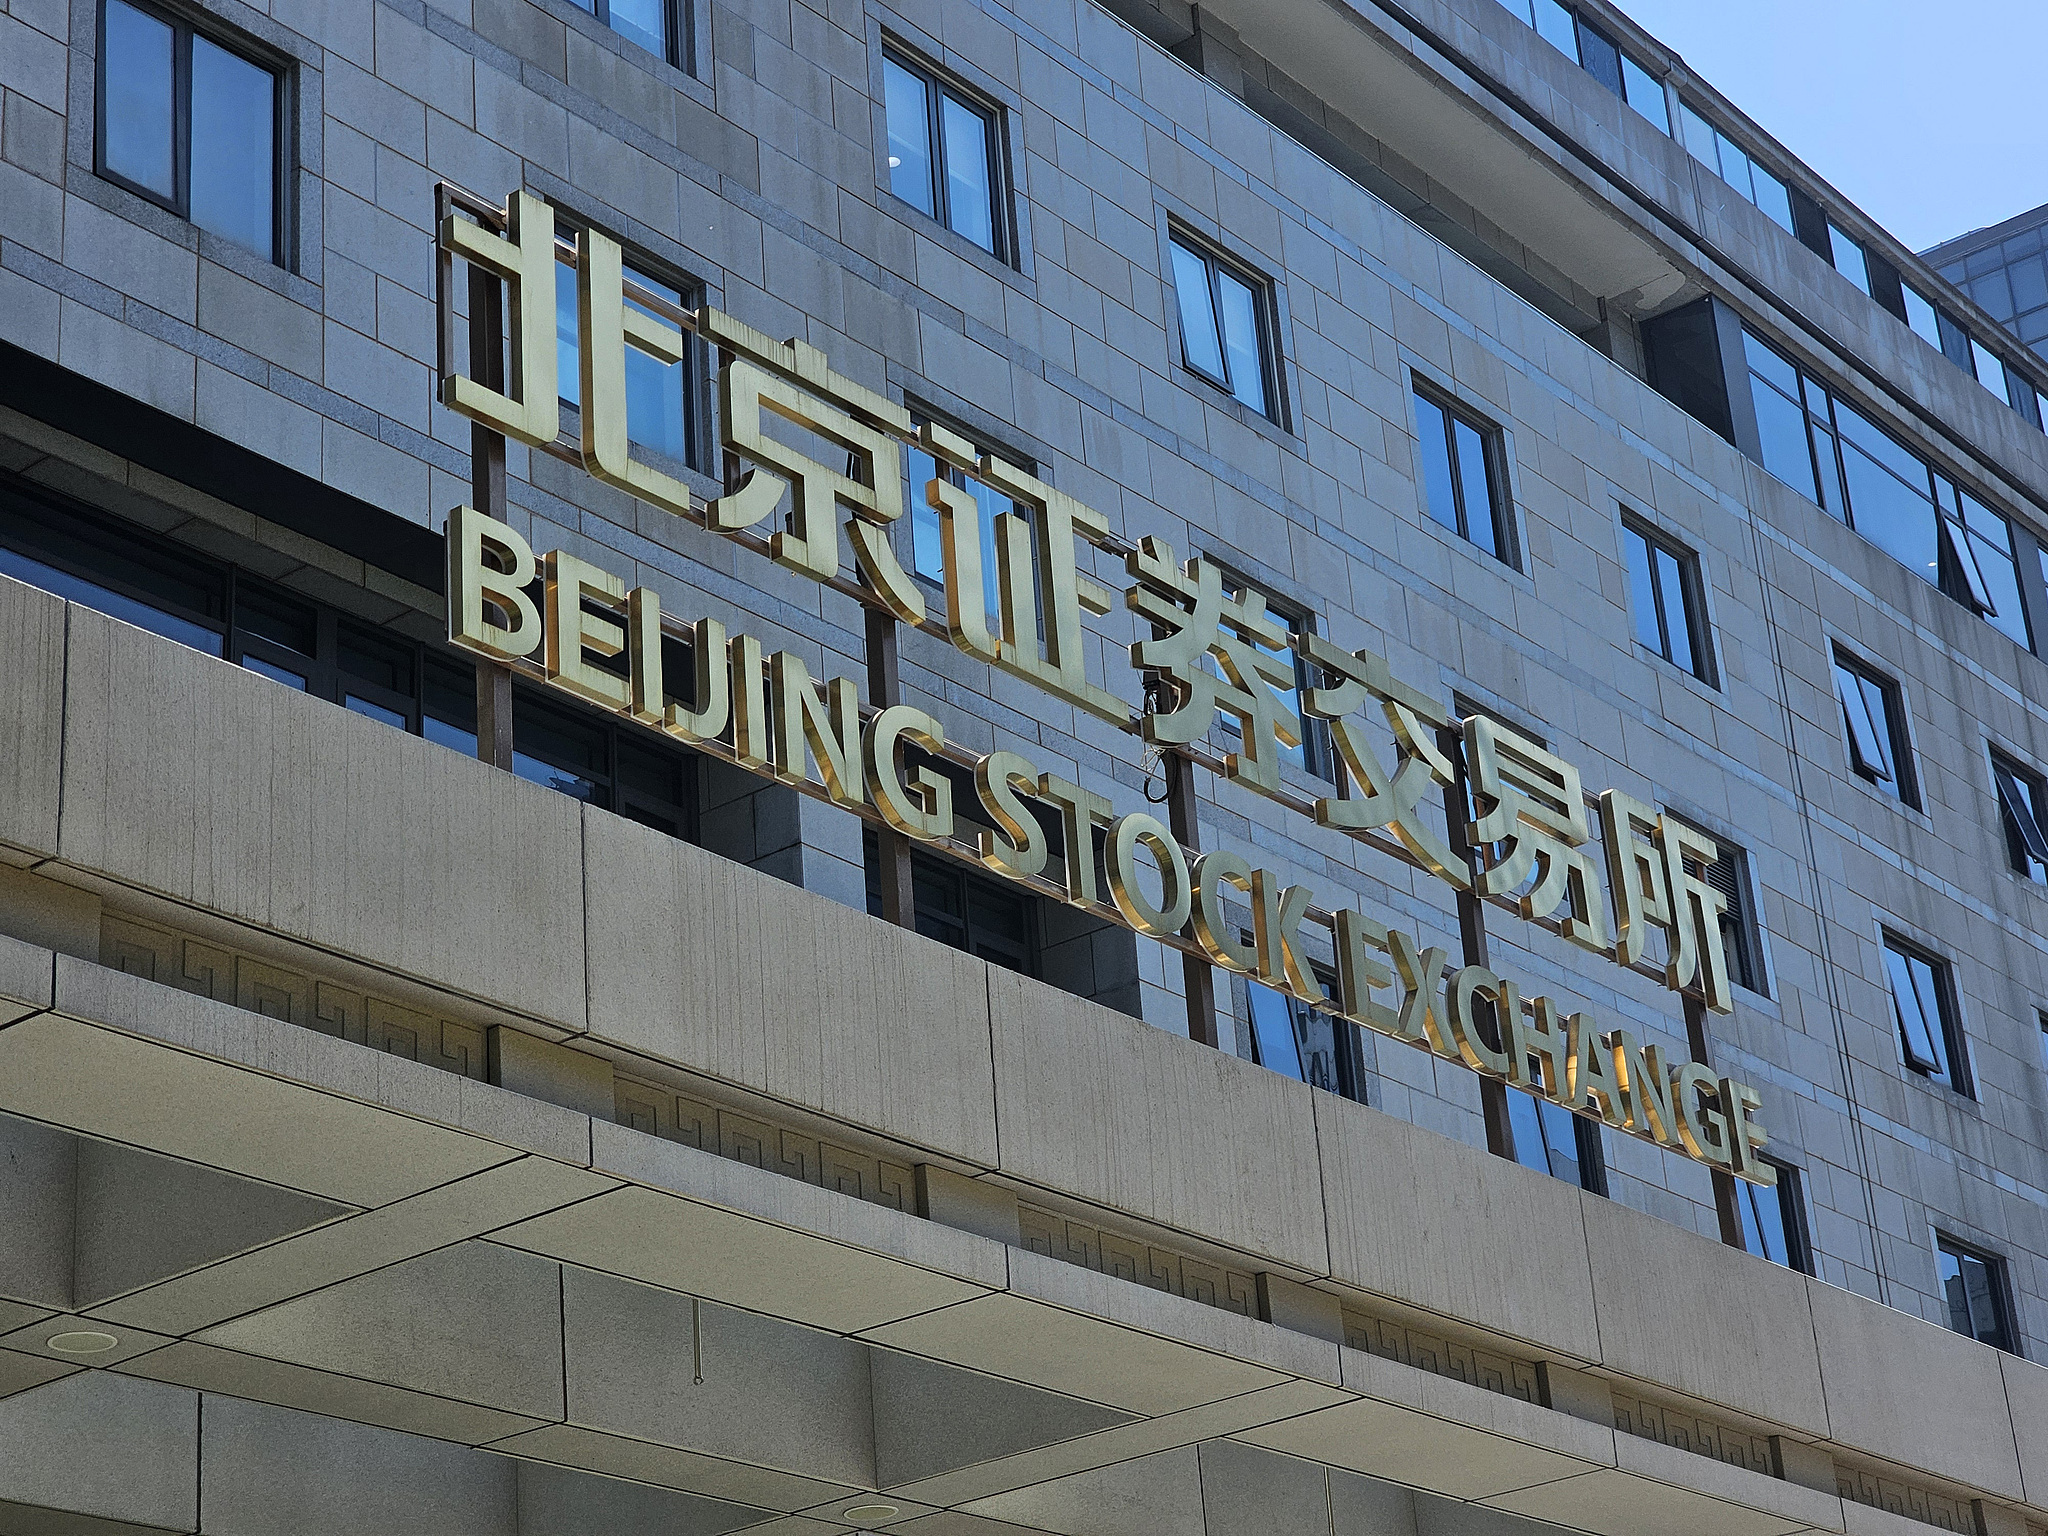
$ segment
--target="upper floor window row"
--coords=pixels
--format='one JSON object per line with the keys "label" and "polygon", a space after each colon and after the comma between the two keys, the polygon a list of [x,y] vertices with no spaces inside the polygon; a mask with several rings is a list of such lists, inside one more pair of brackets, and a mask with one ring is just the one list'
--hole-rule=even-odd
{"label": "upper floor window row", "polygon": [[1556,0],[1500,0],[1505,7],[1618,96],[1662,133],[1672,132],[1664,85],[1650,70],[1624,50],[1601,29]]}
{"label": "upper floor window row", "polygon": [[2032,643],[2011,525],[2004,518],[1747,331],[1744,342],[1763,464],[1772,474],[1853,527],[1925,579],[2029,649]]}
{"label": "upper floor window row", "polygon": [[94,170],[101,176],[274,263],[284,263],[284,73],[173,14],[137,0],[103,0],[100,14]]}

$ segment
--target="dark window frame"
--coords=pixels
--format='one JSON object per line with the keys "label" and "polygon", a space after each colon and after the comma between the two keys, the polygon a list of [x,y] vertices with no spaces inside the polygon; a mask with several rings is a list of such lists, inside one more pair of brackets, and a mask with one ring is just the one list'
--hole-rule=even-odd
{"label": "dark window frame", "polygon": [[[629,421],[628,446],[643,448],[663,460],[702,475],[708,474],[710,430],[706,417],[713,391],[706,377],[706,361],[716,350],[703,346],[694,329],[679,327],[685,354],[678,365],[683,383],[682,415],[684,454],[680,459],[632,435]],[[622,273],[625,284],[658,284],[677,294],[676,307],[690,311],[703,303],[708,286],[699,278],[678,276],[667,264],[621,241]],[[565,281],[572,310],[576,305],[577,268],[563,257],[574,256],[578,233],[584,226],[557,208],[557,343],[560,347],[560,309]],[[566,380],[558,368],[558,407],[575,413],[580,435],[582,410],[580,374],[577,379],[577,399],[562,393]],[[578,309],[577,356],[579,368],[583,340]],[[626,344],[628,362],[637,350],[629,340]],[[628,295],[625,304],[635,304]]]}
{"label": "dark window frame", "polygon": [[[1882,948],[1886,955],[1886,991],[1891,1000],[1902,1062],[1909,1072],[1966,1098],[1975,1098],[1967,1041],[1961,1024],[1953,966],[1942,956],[1888,928],[1882,932]],[[1930,973],[1940,1039],[1929,1037],[1947,1059],[1941,1062],[1928,1061],[1911,1039],[1890,957],[1895,955],[1904,963],[1918,961]],[[1928,1023],[1915,986],[1915,1006],[1924,1025]]]}
{"label": "dark window frame", "polygon": [[[1279,343],[1277,285],[1274,279],[1219,249],[1215,244],[1174,221],[1167,230],[1168,252],[1176,245],[1204,264],[1209,308],[1222,351],[1225,376],[1219,378],[1192,360],[1180,311],[1180,293],[1177,274],[1169,267],[1168,285],[1175,295],[1174,313],[1181,369],[1227,396],[1245,410],[1285,429],[1287,420]],[[1221,278],[1226,272],[1252,293],[1256,336],[1266,408],[1260,412],[1237,395],[1230,379]]]}
{"label": "dark window frame", "polygon": [[2048,780],[2014,756],[1993,747],[1990,754],[1994,793],[1999,803],[1999,817],[2006,844],[2008,867],[2014,874],[2037,884],[2048,883],[2048,818]]}
{"label": "dark window frame", "polygon": [[[670,66],[692,73],[686,61],[690,58],[690,28],[695,18],[685,19],[683,14],[685,7],[693,5],[695,0],[660,0],[663,12],[663,48],[656,56]],[[614,34],[637,47],[641,46],[637,38],[619,30],[611,20],[611,0],[569,0],[570,4],[590,15]]]}
{"label": "dark window frame", "polygon": [[[1417,474],[1417,487],[1424,516],[1518,573],[1523,570],[1509,469],[1506,429],[1416,375],[1411,378],[1411,397],[1428,403],[1443,414],[1445,421],[1445,444],[1456,523],[1446,523],[1430,509],[1428,488],[1422,475]],[[1485,476],[1492,504],[1488,510],[1494,537],[1494,550],[1488,551],[1472,535],[1463,474],[1459,470],[1456,428],[1460,422],[1478,435],[1483,446]],[[1416,420],[1417,442],[1421,443],[1424,425],[1419,416]]]}
{"label": "dark window frame", "polygon": [[[913,893],[938,883],[950,886],[956,895],[957,916],[928,908],[924,902],[915,902],[914,925],[923,936],[990,963],[1032,977],[1041,976],[1045,937],[1036,894],[1012,883],[982,875],[954,861],[913,846],[911,853]],[[975,920],[975,897],[1016,906],[1023,937],[1014,941],[981,927]],[[863,855],[867,910],[872,917],[882,917],[879,836],[872,826],[863,826]],[[958,929],[957,939],[933,928]]]}
{"label": "dark window frame", "polygon": [[[1914,811],[1923,810],[1904,693],[1896,680],[1873,669],[1840,646],[1833,647],[1831,677],[1848,748],[1848,766],[1855,777]],[[1844,674],[1867,690],[1874,688],[1883,706],[1884,719],[1880,722],[1872,716],[1872,727],[1883,731],[1882,747],[1889,753],[1889,763],[1871,764],[1863,750],[1852,709],[1856,707],[1841,691]],[[1862,695],[1866,709],[1870,695],[1866,690]],[[1884,789],[1888,777],[1891,789]]]}
{"label": "dark window frame", "polygon": [[[1254,590],[1265,599],[1268,614],[1284,623],[1289,633],[1289,652],[1293,661],[1297,707],[1303,691],[1319,685],[1316,674],[1297,642],[1298,637],[1318,633],[1315,614],[1241,574],[1224,561],[1215,561],[1221,570],[1223,587],[1227,596]],[[1330,743],[1327,723],[1297,710],[1303,727],[1302,761],[1299,765],[1308,776],[1333,784],[1337,783],[1334,753]],[[1219,713],[1219,727],[1235,738],[1239,733],[1234,717]]]}
{"label": "dark window frame", "polygon": [[[1655,620],[1662,644],[1652,653],[1718,691],[1718,668],[1714,654],[1712,630],[1705,600],[1704,575],[1699,555],[1635,515],[1623,513],[1624,536],[1639,539],[1651,553],[1662,552],[1676,564],[1680,586],[1678,607],[1688,629],[1686,640],[1694,661],[1689,669],[1676,660],[1669,630],[1669,615],[1663,591],[1663,572],[1654,558],[1649,562]],[[1636,639],[1644,649],[1648,648],[1638,629]]]}
{"label": "dark window frame", "polygon": [[[1509,1113],[1514,1159],[1522,1167],[1565,1181],[1553,1162],[1548,1128],[1557,1124],[1560,1114],[1570,1120],[1573,1139],[1573,1160],[1578,1167],[1577,1187],[1604,1198],[1609,1195],[1608,1170],[1600,1124],[1586,1116],[1565,1109],[1551,1101],[1514,1089],[1509,1089]],[[1539,1150],[1523,1146],[1522,1126],[1513,1124],[1519,1118],[1534,1124],[1541,1139],[1542,1164],[1533,1161]],[[1516,1110],[1524,1110],[1524,1116],[1517,1116]]]}
{"label": "dark window frame", "polygon": [[192,222],[190,189],[192,40],[196,35],[271,76],[273,137],[271,250],[254,254],[273,265],[288,268],[289,218],[288,189],[292,134],[287,109],[290,66],[216,25],[196,25],[186,14],[146,0],[122,0],[132,8],[169,26],[173,32],[172,133],[173,193],[168,197],[111,169],[106,159],[108,85],[107,12],[109,0],[98,0],[95,6],[96,54],[94,67],[93,170],[96,176],[162,208],[184,221]]}
{"label": "dark window frame", "polygon": [[[1739,1213],[1743,1219],[1745,1251],[1771,1262],[1779,1262],[1791,1270],[1810,1275],[1816,1274],[1803,1194],[1803,1181],[1800,1169],[1774,1158],[1763,1158],[1776,1171],[1776,1185],[1770,1189],[1742,1180],[1735,1181]],[[1787,1254],[1780,1260],[1749,1246],[1749,1234],[1757,1203],[1767,1200],[1775,1201],[1779,1228],[1784,1238]]]}
{"label": "dark window frame", "polygon": [[[1244,1032],[1240,1057],[1299,1082],[1360,1103],[1368,1102],[1364,1059],[1358,1026],[1327,1011],[1313,1008],[1291,995],[1244,976],[1237,976],[1233,984],[1233,1019]],[[1259,1039],[1254,988],[1280,1000],[1294,1037],[1296,1060],[1292,1065],[1267,1063]],[[1331,1039],[1331,1081],[1317,1081],[1299,1055],[1308,1030],[1328,1027]],[[1311,964],[1312,973],[1326,989],[1334,992],[1337,978],[1321,964]],[[1242,943],[1252,944],[1252,934],[1241,932]]]}
{"label": "dark window frame", "polygon": [[[896,41],[884,38],[881,59],[917,76],[926,86],[926,131],[931,161],[933,212],[928,214],[898,196],[897,200],[943,227],[947,232],[1013,270],[1019,265],[1019,247],[1004,106]],[[948,99],[982,119],[985,124],[993,251],[959,230],[951,221],[947,150],[943,122],[943,103]],[[884,188],[896,196],[887,173],[886,91],[881,101],[885,129],[883,138]]]}
{"label": "dark window frame", "polygon": [[1720,930],[1729,964],[1730,981],[1759,997],[1770,997],[1768,974],[1763,962],[1761,935],[1762,925],[1752,883],[1753,873],[1748,849],[1703,827],[1697,828],[1716,843],[1721,856],[1702,872],[1707,884],[1725,897],[1727,904],[1720,921]]}
{"label": "dark window frame", "polygon": [[[1948,1315],[1948,1329],[2011,1354],[2020,1355],[2010,1283],[2009,1267],[2005,1258],[1936,1229],[1934,1239],[1938,1283],[1942,1286],[1942,1299]],[[1944,1257],[1956,1261],[1959,1273],[1965,1260],[1982,1265],[1986,1276],[1986,1299],[1993,1314],[1989,1320],[1995,1337],[1987,1337],[1976,1325],[1975,1310],[1966,1293],[1962,1304],[1973,1326],[1967,1330],[1956,1327],[1956,1297],[1948,1290],[1952,1282],[1942,1273]]]}

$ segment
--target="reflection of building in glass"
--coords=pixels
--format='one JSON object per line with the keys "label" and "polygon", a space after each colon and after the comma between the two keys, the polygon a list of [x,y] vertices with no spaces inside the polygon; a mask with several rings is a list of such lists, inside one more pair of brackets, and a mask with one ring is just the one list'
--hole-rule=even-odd
{"label": "reflection of building in glass", "polygon": [[1924,252],[1922,258],[1970,296],[1993,319],[1999,322],[2043,359],[2048,359],[2048,204],[1994,225],[1965,234]]}

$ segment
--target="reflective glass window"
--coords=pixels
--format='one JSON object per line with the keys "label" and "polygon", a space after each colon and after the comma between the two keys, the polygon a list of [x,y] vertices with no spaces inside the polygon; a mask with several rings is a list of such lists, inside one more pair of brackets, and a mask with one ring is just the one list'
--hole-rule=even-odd
{"label": "reflective glass window", "polygon": [[1871,291],[1866,256],[1862,246],[1852,237],[1830,222],[1829,229],[1833,263],[1837,271],[1867,295]]}
{"label": "reflective glass window", "polygon": [[1298,1080],[1303,1078],[1301,1042],[1296,1034],[1294,1012],[1285,993],[1251,982],[1247,987],[1252,1039],[1256,1062]]}
{"label": "reflective glass window", "polygon": [[2014,872],[2038,883],[2048,881],[2048,790],[2040,775],[1995,751],[1992,755],[1993,778],[2007,850],[2008,865]]}
{"label": "reflective glass window", "polygon": [[2043,257],[2029,256],[2015,262],[2009,270],[2008,276],[2011,286],[2015,313],[2026,313],[2048,304],[2048,270],[2044,270]]}
{"label": "reflective glass window", "polygon": [[107,0],[104,12],[101,150],[106,170],[167,200],[175,197],[175,31],[169,23],[122,0]]}
{"label": "reflective glass window", "polygon": [[1811,1263],[1804,1238],[1803,1212],[1798,1171],[1788,1166],[1772,1162],[1777,1181],[1774,1187],[1764,1187],[1745,1181],[1735,1181],[1736,1197],[1742,1224],[1745,1250],[1757,1256],[1802,1272],[1811,1273]]}
{"label": "reflective glass window", "polygon": [[1184,364],[1259,414],[1278,419],[1271,384],[1276,372],[1271,343],[1270,301],[1267,286],[1220,259],[1178,237],[1169,241]]}
{"label": "reflective glass window", "polygon": [[913,569],[916,575],[942,590],[945,578],[942,520],[938,511],[930,503],[927,488],[935,477],[969,492],[978,507],[984,609],[992,634],[998,632],[1000,605],[1000,571],[997,552],[997,521],[1001,516],[1022,512],[1017,503],[961,469],[948,465],[941,471],[938,460],[918,447],[905,447],[913,537]]}
{"label": "reflective glass window", "polygon": [[[670,364],[628,343],[624,351],[628,441],[632,444],[685,464],[694,464],[692,358],[688,355]],[[580,342],[576,271],[565,262],[557,267],[556,296],[557,377],[559,398],[570,407],[580,407]],[[677,307],[684,307],[684,291],[627,264],[622,271],[626,281]],[[672,331],[678,329],[672,321],[629,296],[626,305]]]}
{"label": "reflective glass window", "polygon": [[2005,1284],[2002,1261],[1967,1248],[1947,1238],[1936,1239],[1937,1272],[1946,1306],[1948,1326],[1958,1333],[2009,1352],[2015,1349],[2006,1319]]}
{"label": "reflective glass window", "polygon": [[1671,133],[1668,101],[1664,85],[1624,52],[1621,56],[1621,67],[1624,85],[1624,96],[1629,106],[1664,133]]}
{"label": "reflective glass window", "polygon": [[1752,163],[1751,168],[1754,200],[1758,208],[1788,233],[1796,233],[1788,188],[1786,183],[1759,165]]}
{"label": "reflective glass window", "polygon": [[1507,1095],[1515,1159],[1522,1165],[1586,1189],[1604,1193],[1605,1171],[1597,1129],[1588,1123],[1582,1131],[1579,1118],[1555,1103],[1513,1089]]}
{"label": "reflective glass window", "polygon": [[1957,1070],[1958,1054],[1947,965],[1889,935],[1885,936],[1883,949],[1887,978],[1904,1061],[1912,1071],[1942,1085],[1962,1090],[1961,1074]]}
{"label": "reflective glass window", "polygon": [[1426,512],[1434,519],[1507,564],[1516,565],[1510,512],[1503,485],[1501,431],[1419,386],[1414,390],[1421,488]]}
{"label": "reflective glass window", "polygon": [[1915,806],[1917,793],[1908,755],[1909,745],[1903,722],[1903,705],[1894,684],[1869,672],[1838,651],[1834,657],[1833,671],[1836,693],[1842,710],[1852,769],[1860,776]]}
{"label": "reflective glass window", "polygon": [[1687,103],[1681,101],[1681,123],[1685,147],[1694,156],[1719,175],[1718,136],[1711,124]]}
{"label": "reflective glass window", "polygon": [[1748,201],[1755,201],[1749,157],[1731,137],[1717,130],[1716,134],[1720,176]]}
{"label": "reflective glass window", "polygon": [[1909,285],[1902,285],[1908,324],[1914,332],[1938,350],[1942,343],[1936,311],[1932,302]]}
{"label": "reflective glass window", "polygon": [[1000,175],[999,116],[962,89],[907,59],[888,52],[882,61],[890,191],[997,258],[1006,259],[1007,215]]}
{"label": "reflective glass window", "polygon": [[209,231],[273,261],[280,259],[278,234],[280,77],[275,71],[196,31],[182,19],[124,0],[102,0],[96,169]]}
{"label": "reflective glass window", "polygon": [[1578,22],[1578,45],[1580,62],[1589,74],[1617,95],[1624,95],[1620,50],[1614,42],[1582,18]]}
{"label": "reflective glass window", "polygon": [[1534,0],[1535,24],[1538,33],[1575,62],[1579,59],[1576,21],[1572,12],[1556,0]]}
{"label": "reflective glass window", "polygon": [[2001,267],[1975,280],[1969,285],[1971,297],[1995,319],[2008,323],[2015,315],[2014,297],[2007,271]]}
{"label": "reflective glass window", "polygon": [[1972,335],[1970,342],[1975,375],[1979,382],[2003,399],[2007,394],[2003,365],[1999,358]]}
{"label": "reflective glass window", "polygon": [[1696,557],[1630,520],[1624,523],[1623,540],[1626,559],[1631,575],[1632,603],[1638,642],[1673,664],[1705,681],[1711,681],[1708,650],[1703,633]]}

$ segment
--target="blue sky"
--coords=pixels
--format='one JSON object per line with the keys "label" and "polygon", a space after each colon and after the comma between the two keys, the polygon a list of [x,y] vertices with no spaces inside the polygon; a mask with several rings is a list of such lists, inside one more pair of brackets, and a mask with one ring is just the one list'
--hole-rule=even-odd
{"label": "blue sky", "polygon": [[1902,241],[1917,250],[2048,202],[2048,5],[2039,0],[1948,0],[1944,5],[1893,0],[1619,0],[1621,7],[1781,143]]}

